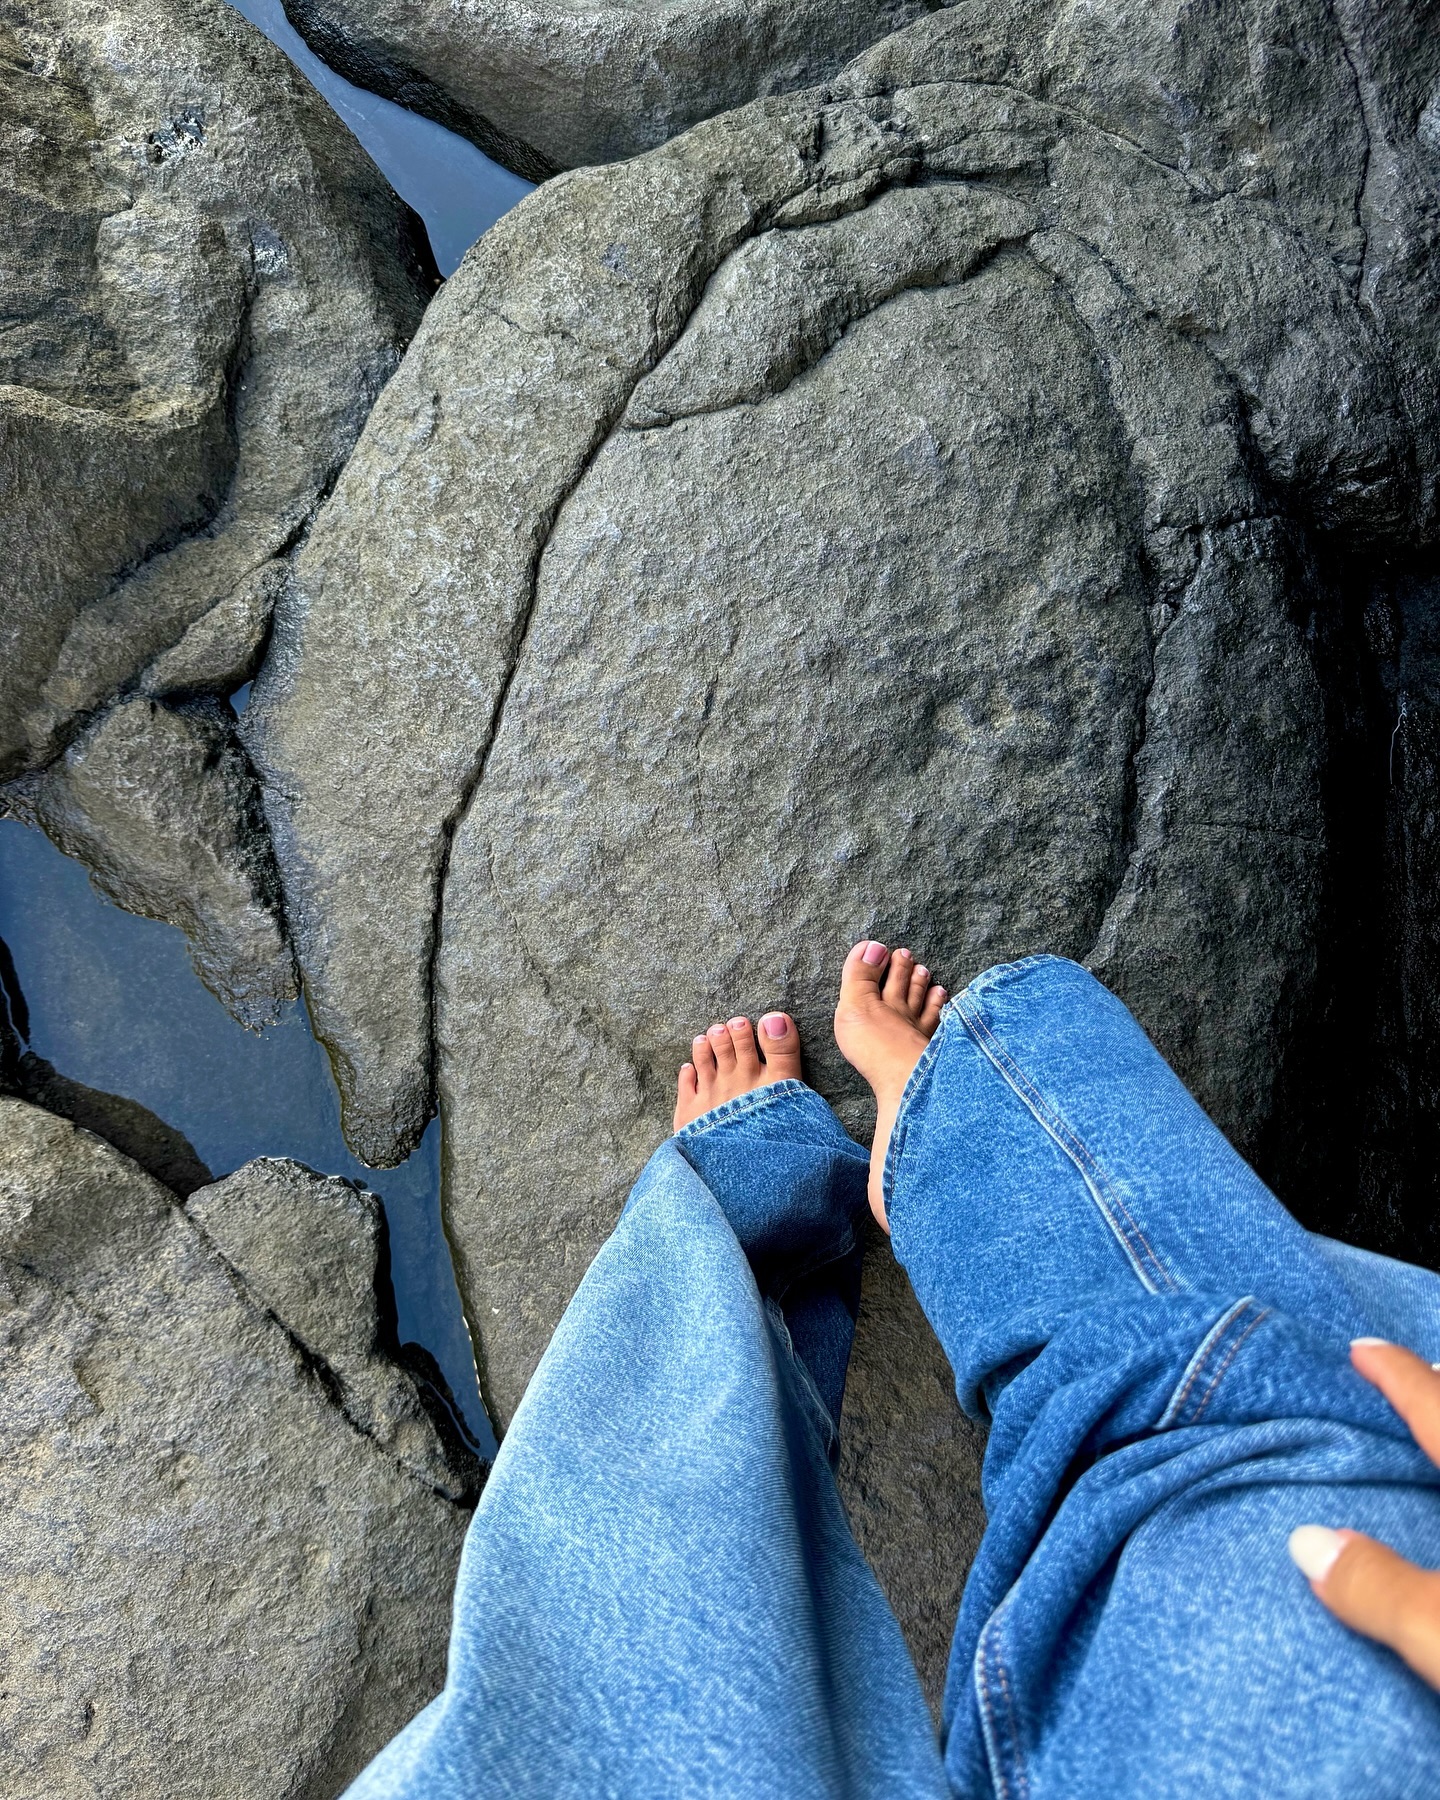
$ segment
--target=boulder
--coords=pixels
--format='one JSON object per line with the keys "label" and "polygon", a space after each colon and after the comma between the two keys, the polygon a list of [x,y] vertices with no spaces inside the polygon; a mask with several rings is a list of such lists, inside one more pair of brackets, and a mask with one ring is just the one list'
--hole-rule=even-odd
{"label": "boulder", "polygon": [[[806,1033],[811,1077],[863,1134],[859,1088],[829,1044],[828,1015],[842,952],[866,933],[916,946],[952,989],[993,961],[1044,948],[1086,960],[1125,1000],[1242,1149],[1264,1145],[1313,1011],[1333,896],[1333,721],[1324,648],[1336,570],[1433,543],[1440,411],[1419,347],[1436,299],[1434,161],[1415,106],[1386,101],[1398,44],[1440,79],[1440,41],[1418,8],[1367,21],[1314,0],[1246,17],[1025,3],[943,10],[880,43],[829,85],[718,116],[632,163],[558,176],[493,228],[437,299],[294,566],[246,717],[315,1026],[333,1054],[350,1142],[372,1163],[404,1156],[439,1098],[446,1134],[446,1212],[492,1411],[508,1420],[554,1324],[667,1118],[674,1071],[694,1030],[735,1010],[787,1005]],[[867,1543],[879,1565],[925,1567],[901,1616],[919,1646],[974,1537],[973,1488],[898,1449],[895,1406],[871,1400]],[[883,1282],[856,1349],[856,1397],[889,1391],[868,1358],[906,1334],[927,1367],[937,1353]],[[937,1442],[962,1432],[952,1406],[905,1427]]]}
{"label": "boulder", "polygon": [[0,585],[0,780],[51,764],[96,713],[139,684],[156,693],[224,693],[250,674],[285,560],[339,471],[379,390],[396,365],[435,283],[422,228],[293,65],[223,0],[31,0],[0,6],[0,228],[12,250],[0,272],[7,326],[0,362],[0,485],[6,493]]}
{"label": "boulder", "polygon": [[484,6],[459,7],[423,0],[287,0],[286,14],[317,53],[346,78],[438,120],[526,178],[540,181],[567,167],[618,160],[655,147],[688,126],[760,96],[805,88],[833,74],[865,46],[924,15],[931,0],[717,0],[632,0],[624,4],[546,0],[492,0]]}
{"label": "boulder", "polygon": [[[438,1449],[377,1429],[347,1397],[363,1385],[374,1251],[352,1196],[291,1166],[254,1165],[191,1198],[192,1214],[127,1158],[75,1126],[15,1099],[0,1099],[0,1557],[5,1675],[0,1701],[8,1793],[329,1800],[438,1688],[443,1678],[450,1595],[468,1515]],[[275,1206],[282,1191],[295,1216],[286,1249],[310,1226],[337,1281],[322,1319],[303,1299],[307,1274],[281,1268],[282,1249],[247,1243],[244,1221]],[[240,1259],[221,1253],[212,1224]]]}
{"label": "boulder", "polygon": [[130,912],[178,925],[187,935],[196,972],[239,1022],[255,1029],[273,1022],[297,993],[292,959],[280,913],[278,881],[254,776],[233,734],[233,713],[223,701],[197,699],[176,708],[141,696],[120,701],[87,726],[55,763],[10,785],[9,810],[45,831],[58,848],[84,863],[101,893]]}

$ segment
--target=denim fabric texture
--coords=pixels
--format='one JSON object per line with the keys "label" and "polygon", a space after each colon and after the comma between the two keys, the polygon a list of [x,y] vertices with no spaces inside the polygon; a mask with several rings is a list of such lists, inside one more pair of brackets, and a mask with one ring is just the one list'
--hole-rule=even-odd
{"label": "denim fabric texture", "polygon": [[1039,957],[989,971],[950,1003],[908,1086],[883,1172],[894,1246],[951,1361],[962,1405],[991,1424],[984,1479],[989,1522],[956,1625],[940,1751],[896,1622],[849,1534],[830,1467],[855,1313],[867,1159],[811,1089],[782,1081],[707,1113],[656,1152],[574,1299],[507,1434],[469,1533],[459,1574],[446,1687],[352,1786],[351,1800],[460,1800],[460,1796],[654,1797],[997,1796],[1001,1800],[1188,1800],[1200,1796],[1423,1800],[1440,1795],[1440,1700],[1389,1652],[1352,1635],[1322,1610],[1285,1553],[1289,1529],[1308,1522],[1368,1529],[1423,1564],[1440,1565],[1440,1475],[1347,1357],[1352,1336],[1388,1336],[1440,1361],[1440,1278],[1310,1236],[1296,1224],[1206,1118],[1121,1004],[1075,964]]}

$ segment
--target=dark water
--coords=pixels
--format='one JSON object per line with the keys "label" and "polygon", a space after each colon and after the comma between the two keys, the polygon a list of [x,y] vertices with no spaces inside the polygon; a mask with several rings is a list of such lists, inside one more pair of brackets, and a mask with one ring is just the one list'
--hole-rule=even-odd
{"label": "dark water", "polygon": [[424,220],[441,274],[450,275],[472,243],[533,186],[489,159],[465,139],[390,101],[350,84],[319,60],[289,24],[280,0],[231,0],[241,12],[292,59],[360,141],[392,186]]}

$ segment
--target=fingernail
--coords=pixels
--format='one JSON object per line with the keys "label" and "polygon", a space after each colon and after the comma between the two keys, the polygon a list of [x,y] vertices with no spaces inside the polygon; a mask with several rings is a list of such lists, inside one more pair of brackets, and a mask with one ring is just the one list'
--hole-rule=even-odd
{"label": "fingernail", "polygon": [[870,966],[878,966],[887,959],[888,951],[885,945],[876,941],[872,941],[867,943],[862,960]]}
{"label": "fingernail", "polygon": [[1362,1347],[1389,1347],[1389,1341],[1379,1337],[1363,1336],[1351,1340],[1351,1348]]}
{"label": "fingernail", "polygon": [[784,1038],[788,1033],[789,1025],[788,1019],[784,1015],[777,1013],[770,1013],[762,1017],[761,1022],[762,1029],[767,1036],[774,1039]]}
{"label": "fingernail", "polygon": [[1319,1582],[1325,1579],[1344,1546],[1345,1539],[1339,1531],[1316,1525],[1304,1525],[1294,1529],[1289,1536],[1288,1547],[1292,1560],[1308,1579]]}

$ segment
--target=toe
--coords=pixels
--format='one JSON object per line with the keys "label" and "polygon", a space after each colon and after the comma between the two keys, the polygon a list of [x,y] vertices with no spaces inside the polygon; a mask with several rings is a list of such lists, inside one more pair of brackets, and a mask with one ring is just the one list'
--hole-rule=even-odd
{"label": "toe", "polygon": [[901,948],[893,952],[882,989],[883,996],[887,1003],[903,1010],[908,1007],[911,980],[914,967],[914,959],[911,951]]}
{"label": "toe", "polygon": [[759,1079],[761,1063],[751,1022],[747,1017],[737,1017],[728,1020],[728,1030],[736,1061],[736,1071],[741,1078],[751,1084]]}
{"label": "toe", "polygon": [[765,1080],[772,1082],[781,1079],[801,1079],[801,1050],[798,1029],[789,1015],[782,1012],[770,1012],[760,1019],[760,1033],[765,1059]]}
{"label": "toe", "polygon": [[879,993],[890,952],[885,945],[873,940],[866,940],[855,945],[847,957],[841,975],[841,1003],[871,999]]}
{"label": "toe", "polygon": [[716,1079],[716,1063],[712,1047],[707,1036],[696,1036],[692,1043],[692,1060],[696,1075],[698,1093],[703,1098],[712,1090]]}
{"label": "toe", "polygon": [[917,962],[912,969],[907,1000],[907,1009],[917,1020],[922,1013],[931,984],[931,976],[927,967]]}
{"label": "toe", "polygon": [[918,1020],[919,1028],[929,1037],[937,1029],[941,1012],[948,996],[945,989],[936,983],[928,988]]}
{"label": "toe", "polygon": [[735,1050],[728,1027],[720,1022],[710,1026],[707,1036],[715,1059],[717,1070],[722,1078],[734,1073],[736,1065]]}
{"label": "toe", "polygon": [[673,1128],[676,1132],[693,1117],[697,1116],[699,1103],[696,1072],[693,1063],[687,1062],[680,1067],[677,1083],[677,1095]]}

